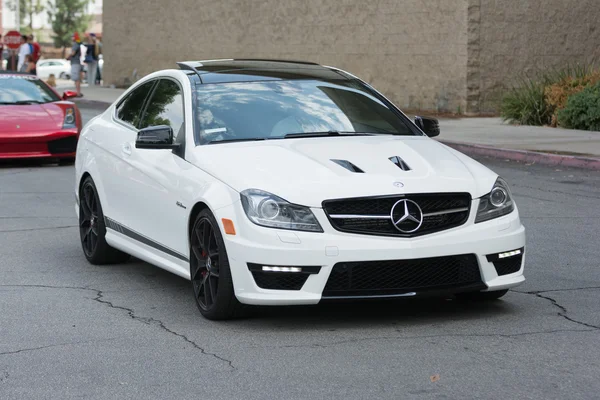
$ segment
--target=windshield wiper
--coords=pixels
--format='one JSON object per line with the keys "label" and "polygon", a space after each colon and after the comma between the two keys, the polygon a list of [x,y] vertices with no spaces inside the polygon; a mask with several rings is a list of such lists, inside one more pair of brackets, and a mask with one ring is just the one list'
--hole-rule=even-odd
{"label": "windshield wiper", "polygon": [[336,131],[330,130],[332,131],[314,132],[310,132],[290,133],[285,135],[284,138],[304,138],[317,137],[340,136],[364,136],[371,135],[368,133],[350,132],[346,132]]}

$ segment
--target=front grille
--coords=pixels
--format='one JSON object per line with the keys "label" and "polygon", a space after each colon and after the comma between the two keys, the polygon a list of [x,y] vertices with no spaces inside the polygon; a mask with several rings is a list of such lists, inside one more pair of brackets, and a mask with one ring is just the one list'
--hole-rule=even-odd
{"label": "front grille", "polygon": [[300,290],[308,278],[309,274],[276,272],[268,272],[252,271],[252,274],[258,287],[265,289],[278,290]]}
{"label": "front grille", "polygon": [[[471,197],[469,193],[442,193],[438,194],[418,194],[402,196],[396,195],[392,196],[357,198],[351,199],[328,200],[323,202],[323,208],[335,230],[344,232],[374,235],[410,237],[432,233],[459,226],[465,223],[469,216]],[[391,218],[392,209],[397,202],[404,199],[411,200],[417,204],[422,211],[423,219],[421,226],[414,232],[401,232],[395,226]]]}
{"label": "front grille", "polygon": [[335,264],[323,292],[323,297],[347,297],[389,295],[437,290],[457,289],[483,284],[480,273],[477,258],[474,254],[405,260],[368,261],[360,262],[344,262]]}
{"label": "front grille", "polygon": [[76,152],[77,143],[78,139],[75,135],[63,138],[54,140],[48,142],[48,151],[52,154],[72,153]]}
{"label": "front grille", "polygon": [[499,259],[493,262],[495,268],[498,275],[501,276],[511,274],[519,271],[521,267],[523,257],[523,253],[519,255],[510,257],[503,259]]}

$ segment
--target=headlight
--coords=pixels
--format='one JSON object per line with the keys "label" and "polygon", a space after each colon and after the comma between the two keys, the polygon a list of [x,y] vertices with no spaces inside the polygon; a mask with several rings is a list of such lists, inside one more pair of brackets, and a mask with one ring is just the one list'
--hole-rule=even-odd
{"label": "headlight", "polygon": [[68,108],[67,108],[65,112],[65,116],[63,124],[63,128],[72,128],[76,127],[76,121],[75,112],[74,108],[70,107]]}
{"label": "headlight", "polygon": [[249,189],[241,192],[241,199],[244,210],[249,219],[255,224],[266,227],[292,230],[316,232],[324,232],[313,213],[308,207],[292,204],[270,193],[254,189]]}
{"label": "headlight", "polygon": [[510,190],[506,181],[501,178],[498,178],[489,194],[480,198],[480,201],[475,222],[478,223],[486,221],[506,215],[510,213],[514,210],[514,202],[513,202]]}

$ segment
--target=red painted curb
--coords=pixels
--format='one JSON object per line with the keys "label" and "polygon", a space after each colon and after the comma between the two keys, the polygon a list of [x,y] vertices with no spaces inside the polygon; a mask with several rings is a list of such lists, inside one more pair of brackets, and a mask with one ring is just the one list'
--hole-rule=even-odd
{"label": "red painted curb", "polygon": [[574,156],[562,155],[522,150],[498,148],[487,146],[445,141],[439,140],[444,144],[468,155],[473,155],[488,156],[496,158],[501,158],[530,163],[537,163],[546,165],[570,167],[595,170],[600,170],[600,158],[595,158]]}

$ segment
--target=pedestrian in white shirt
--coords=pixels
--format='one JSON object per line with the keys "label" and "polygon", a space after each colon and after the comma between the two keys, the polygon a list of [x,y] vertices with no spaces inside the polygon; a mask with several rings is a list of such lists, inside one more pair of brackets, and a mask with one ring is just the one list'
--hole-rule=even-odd
{"label": "pedestrian in white shirt", "polygon": [[21,37],[21,45],[19,49],[18,58],[18,62],[17,71],[21,71],[22,68],[25,63],[26,56],[31,53],[31,47],[29,43],[27,42],[27,38],[24,34]]}

